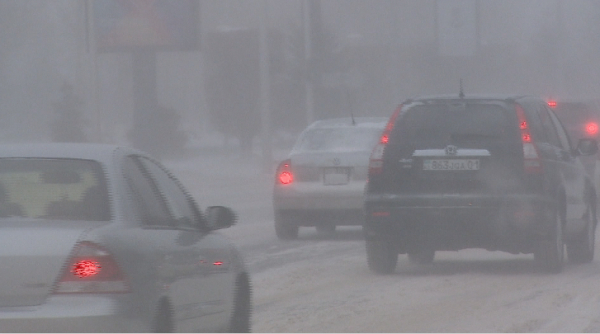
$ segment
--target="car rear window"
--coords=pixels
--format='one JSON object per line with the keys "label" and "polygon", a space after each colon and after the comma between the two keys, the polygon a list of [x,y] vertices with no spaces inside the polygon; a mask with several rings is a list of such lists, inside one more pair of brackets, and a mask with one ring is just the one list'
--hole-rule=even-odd
{"label": "car rear window", "polygon": [[426,104],[414,106],[402,113],[397,122],[391,139],[404,141],[446,145],[451,142],[458,144],[465,142],[487,140],[505,140],[509,138],[511,124],[505,108],[499,105],[491,104],[461,104]]}
{"label": "car rear window", "polygon": [[295,152],[312,151],[322,151],[341,150],[345,151],[352,150],[371,150],[376,144],[383,130],[383,124],[382,127],[358,127],[318,128],[308,130],[301,135],[294,148]]}
{"label": "car rear window", "polygon": [[110,220],[110,213],[107,189],[103,172],[99,163],[91,160],[71,159],[3,158],[0,162],[0,218],[11,217],[18,217],[59,220],[75,220],[106,221]]}

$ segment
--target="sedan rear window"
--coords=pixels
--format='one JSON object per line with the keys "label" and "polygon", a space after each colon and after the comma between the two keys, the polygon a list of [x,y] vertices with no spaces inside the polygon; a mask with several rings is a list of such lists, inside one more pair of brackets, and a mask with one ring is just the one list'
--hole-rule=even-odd
{"label": "sedan rear window", "polygon": [[358,150],[371,150],[377,142],[384,128],[372,127],[358,127],[354,128],[342,127],[337,128],[323,128],[311,129],[303,133],[294,147],[294,151],[328,151],[337,150],[341,151]]}
{"label": "sedan rear window", "polygon": [[59,220],[73,220],[106,221],[110,220],[110,214],[107,190],[101,166],[98,162],[88,160],[70,159],[5,158],[0,160],[0,218],[11,217],[18,217]]}

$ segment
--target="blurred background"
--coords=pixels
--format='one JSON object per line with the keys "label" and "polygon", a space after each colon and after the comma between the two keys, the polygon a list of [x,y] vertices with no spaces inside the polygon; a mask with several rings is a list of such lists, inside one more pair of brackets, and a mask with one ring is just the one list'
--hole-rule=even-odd
{"label": "blurred background", "polygon": [[600,88],[600,1],[585,0],[158,0],[0,0],[0,141],[89,141],[132,145],[162,156],[174,155],[194,149],[227,149],[270,159],[273,150],[291,145],[299,131],[316,119],[347,116],[389,116],[397,104],[410,97],[429,94],[458,94],[461,79],[466,94],[485,93],[535,94],[545,97],[599,97]]}

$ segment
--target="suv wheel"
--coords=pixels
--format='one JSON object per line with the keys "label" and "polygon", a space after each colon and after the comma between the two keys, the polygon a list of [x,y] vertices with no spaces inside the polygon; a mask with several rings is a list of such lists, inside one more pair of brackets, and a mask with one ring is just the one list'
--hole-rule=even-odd
{"label": "suv wheel", "polygon": [[435,255],[435,251],[433,250],[419,250],[421,251],[413,252],[409,252],[408,254],[408,258],[411,263],[418,264],[431,264],[434,260]]}
{"label": "suv wheel", "polygon": [[372,239],[366,239],[367,261],[369,269],[378,274],[390,274],[394,272],[397,264],[398,255],[390,242],[382,240]]}
{"label": "suv wheel", "polygon": [[591,205],[589,204],[586,215],[586,223],[585,232],[576,240],[572,243],[567,244],[567,253],[569,261],[576,263],[588,263],[593,261],[595,245],[595,227],[596,227],[594,218],[595,212]]}
{"label": "suv wheel", "polygon": [[541,266],[545,270],[551,273],[558,273],[562,271],[564,263],[564,252],[563,229],[562,218],[558,209],[552,209],[552,229],[549,238],[540,242],[534,254],[535,259]]}
{"label": "suv wheel", "polygon": [[298,238],[299,226],[289,221],[283,214],[276,212],[275,215],[275,231],[278,238],[284,240],[290,240]]}

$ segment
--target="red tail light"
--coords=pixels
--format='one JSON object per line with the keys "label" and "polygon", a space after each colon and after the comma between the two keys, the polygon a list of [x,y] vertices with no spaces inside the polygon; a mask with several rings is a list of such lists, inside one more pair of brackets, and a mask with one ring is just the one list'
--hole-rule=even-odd
{"label": "red tail light", "polygon": [[524,162],[524,168],[526,173],[540,173],[542,170],[542,161],[539,155],[537,148],[533,142],[523,108],[519,105],[516,105],[516,110],[519,121],[520,130],[521,138],[523,144]]}
{"label": "red tail light", "polygon": [[549,100],[547,103],[550,108],[555,108],[557,106],[557,102],[554,100]]}
{"label": "red tail light", "polygon": [[395,124],[396,120],[399,115],[403,105],[399,105],[390,118],[384,130],[380,139],[380,144],[387,144],[389,140],[389,136]]}
{"label": "red tail light", "polygon": [[82,242],[77,244],[72,255],[68,261],[61,278],[57,283],[55,290],[56,294],[77,293],[120,293],[129,292],[129,288],[121,270],[110,253],[97,244],[90,242]]}
{"label": "red tail light", "polygon": [[599,129],[598,124],[594,122],[590,122],[585,125],[585,127],[586,133],[589,135],[595,135],[598,133]]}
{"label": "red tail light", "polygon": [[292,160],[288,159],[282,162],[281,162],[277,169],[276,176],[277,174],[277,182],[284,185],[287,185],[292,183],[294,178],[293,175],[291,168],[291,161]]}
{"label": "red tail light", "polygon": [[369,164],[369,175],[380,174],[382,170],[383,160],[383,155],[385,147],[389,141],[389,136],[394,127],[396,120],[400,113],[403,105],[399,105],[390,118],[382,134],[379,142],[374,148],[371,154]]}

